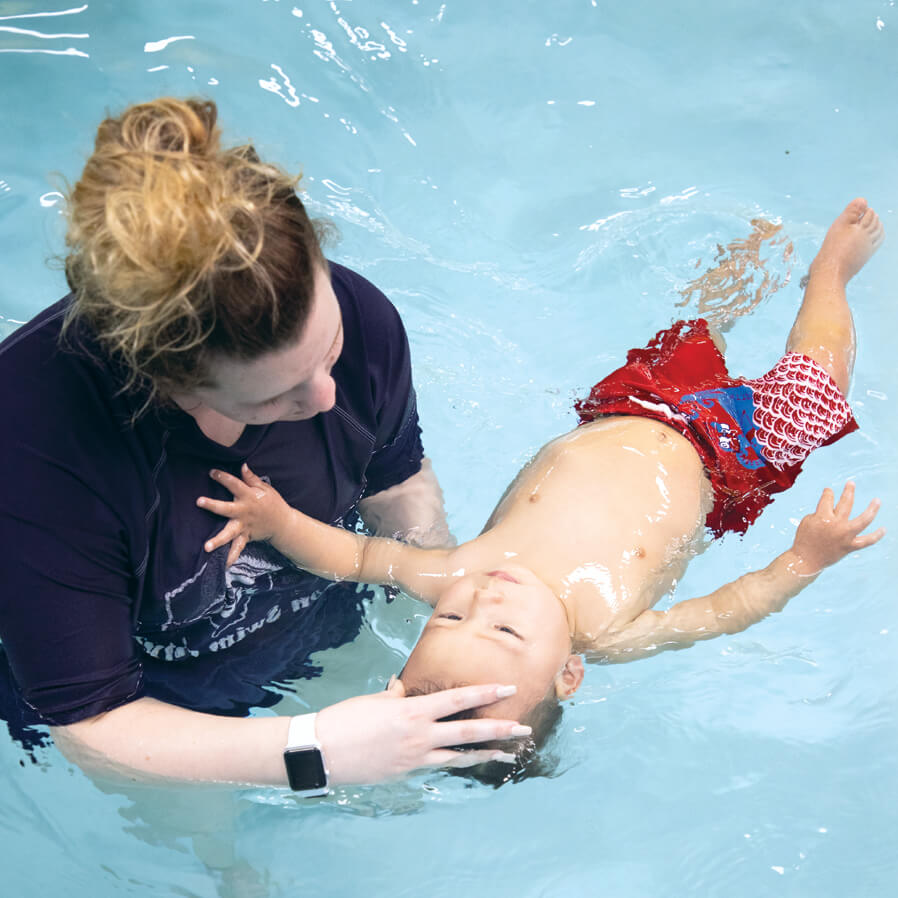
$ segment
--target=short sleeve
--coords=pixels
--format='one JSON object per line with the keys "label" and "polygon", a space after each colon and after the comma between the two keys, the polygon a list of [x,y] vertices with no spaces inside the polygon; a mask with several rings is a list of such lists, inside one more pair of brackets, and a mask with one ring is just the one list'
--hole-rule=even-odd
{"label": "short sleeve", "polygon": [[[121,511],[129,499],[116,493],[115,474],[104,464],[100,447],[117,436],[115,427],[73,427],[86,408],[70,401],[75,392],[66,388],[79,378],[70,371],[56,377],[27,352],[5,355],[0,371],[4,386],[0,402],[5,428],[0,440],[0,465],[9,474],[0,493],[0,545],[7,560],[0,597],[0,636],[14,679],[26,703],[48,724],[65,725],[107,710],[136,696],[141,686],[141,669],[131,637],[134,581],[130,547]],[[73,431],[90,429],[91,445],[80,443]]]}
{"label": "short sleeve", "polygon": [[397,425],[389,432],[389,441],[375,450],[368,468],[366,495],[371,495],[403,482],[420,470],[423,457],[423,447],[417,411],[415,390],[410,386],[405,407]]}
{"label": "short sleeve", "polygon": [[373,405],[374,427],[374,443],[371,458],[367,466],[365,495],[372,495],[404,481],[419,471],[424,455],[412,377],[411,356],[407,335],[398,311],[381,291],[364,277],[341,266],[332,263],[332,273],[336,289],[351,292],[359,317],[360,345],[349,350],[366,360],[369,394]]}

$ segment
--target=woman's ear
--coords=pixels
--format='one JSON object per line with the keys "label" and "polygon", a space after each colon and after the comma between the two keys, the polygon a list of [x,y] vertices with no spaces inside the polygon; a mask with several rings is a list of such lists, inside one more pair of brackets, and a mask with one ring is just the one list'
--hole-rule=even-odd
{"label": "woman's ear", "polygon": [[564,666],[555,679],[555,689],[556,697],[560,700],[568,698],[574,694],[581,685],[585,672],[583,661],[579,654],[570,654]]}

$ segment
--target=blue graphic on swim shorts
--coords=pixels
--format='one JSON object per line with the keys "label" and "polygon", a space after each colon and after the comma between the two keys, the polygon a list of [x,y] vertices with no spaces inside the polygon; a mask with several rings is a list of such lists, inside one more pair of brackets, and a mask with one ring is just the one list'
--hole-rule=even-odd
{"label": "blue graphic on swim shorts", "polygon": [[[690,422],[699,421],[722,451],[735,454],[737,460],[742,467],[752,470],[762,467],[767,463],[761,447],[754,437],[755,426],[753,421],[754,403],[751,387],[744,385],[700,391],[683,396],[678,403],[678,409]],[[701,413],[701,409],[714,409],[715,405],[719,410],[713,417]],[[736,424],[735,428],[724,420],[714,420],[721,417],[720,410]]]}

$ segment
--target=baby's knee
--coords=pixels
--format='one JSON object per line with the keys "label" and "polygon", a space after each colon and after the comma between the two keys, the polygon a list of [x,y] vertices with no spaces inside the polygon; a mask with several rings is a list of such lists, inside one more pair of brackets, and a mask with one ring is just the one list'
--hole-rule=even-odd
{"label": "baby's knee", "polygon": [[809,331],[801,330],[797,332],[793,330],[787,345],[787,352],[800,354],[812,359],[824,369],[836,383],[844,395],[849,389],[854,364],[856,345],[853,327],[852,327]]}

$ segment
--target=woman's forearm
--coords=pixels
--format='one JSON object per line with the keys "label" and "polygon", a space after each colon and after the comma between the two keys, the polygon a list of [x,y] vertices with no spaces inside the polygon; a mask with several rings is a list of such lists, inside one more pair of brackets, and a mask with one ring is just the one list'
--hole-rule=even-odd
{"label": "woman's forearm", "polygon": [[449,548],[456,544],[449,531],[442,490],[433,469],[429,458],[425,457],[418,472],[399,484],[365,498],[358,504],[362,519],[369,530],[378,536],[394,537],[421,548]]}
{"label": "woman's forearm", "polygon": [[[103,779],[151,782],[224,783],[281,786],[288,784],[283,756],[291,718],[286,716],[231,718],[191,711],[146,697],[67,727],[54,727],[51,733],[64,755],[92,776]],[[447,750],[443,746],[506,740],[530,734],[529,727],[522,727],[513,720],[489,717],[472,720],[442,721],[466,709],[491,704],[514,693],[514,687],[489,684],[461,687],[406,699],[401,682],[394,680],[386,691],[347,699],[319,711],[314,726],[332,785],[380,782],[426,766],[468,766],[493,760],[509,760],[507,753],[494,749]]]}
{"label": "woman's forearm", "polygon": [[261,785],[283,786],[287,783],[283,757],[290,717],[231,718],[192,711],[148,698],[142,698],[90,719],[52,730],[53,738],[65,756],[87,772],[105,778],[145,781],[224,782]]}

